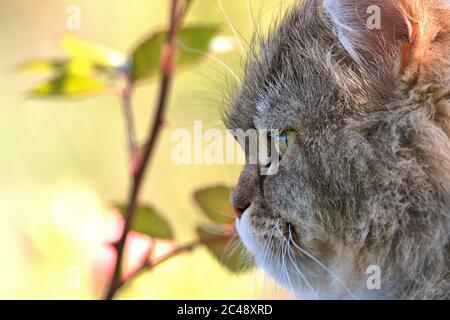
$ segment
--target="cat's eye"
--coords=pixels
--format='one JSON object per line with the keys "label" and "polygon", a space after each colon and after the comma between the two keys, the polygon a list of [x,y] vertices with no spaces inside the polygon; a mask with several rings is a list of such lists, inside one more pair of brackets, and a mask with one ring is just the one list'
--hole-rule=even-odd
{"label": "cat's eye", "polygon": [[267,141],[266,143],[267,151],[266,155],[259,158],[260,163],[264,166],[270,166],[275,156],[280,160],[287,153],[289,149],[294,143],[297,137],[297,132],[290,130],[279,131],[273,130],[267,135]]}
{"label": "cat's eye", "polygon": [[286,130],[288,131],[283,131],[279,133],[276,137],[278,149],[278,154],[279,152],[280,157],[283,157],[287,152],[289,148],[294,142],[296,138],[296,132],[295,132],[291,130]]}

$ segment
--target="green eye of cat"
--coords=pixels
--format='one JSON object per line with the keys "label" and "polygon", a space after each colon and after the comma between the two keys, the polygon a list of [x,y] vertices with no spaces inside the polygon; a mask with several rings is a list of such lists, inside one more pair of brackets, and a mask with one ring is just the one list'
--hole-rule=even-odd
{"label": "green eye of cat", "polygon": [[[286,130],[275,134],[273,131],[267,135],[267,154],[270,159],[260,159],[262,166],[270,166],[272,157],[277,156],[281,159],[288,151],[292,144],[294,144],[297,134],[295,131],[290,130]],[[272,153],[274,149],[276,152]]]}
{"label": "green eye of cat", "polygon": [[287,131],[283,131],[276,136],[276,137],[278,144],[278,151],[281,157],[285,155],[287,152],[289,148],[294,142],[296,137],[296,133],[294,131],[288,130]]}

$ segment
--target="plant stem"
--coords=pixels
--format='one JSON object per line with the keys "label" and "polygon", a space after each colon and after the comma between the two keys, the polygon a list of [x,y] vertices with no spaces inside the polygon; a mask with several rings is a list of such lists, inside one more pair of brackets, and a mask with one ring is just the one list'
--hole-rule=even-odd
{"label": "plant stem", "polygon": [[174,63],[177,47],[177,31],[188,6],[191,1],[185,0],[180,7],[178,0],[171,0],[170,21],[166,39],[162,49],[161,60],[161,75],[159,93],[156,105],[156,114],[149,129],[148,138],[143,151],[132,167],[132,179],[131,188],[129,189],[127,205],[125,212],[125,223],[120,240],[116,243],[115,247],[117,255],[114,265],[114,270],[105,295],[106,300],[113,299],[116,292],[122,282],[122,272],[121,267],[123,258],[126,239],[131,227],[136,210],[139,194],[144,176],[162,125],[164,113],[167,105],[168,96],[171,85],[175,67]]}
{"label": "plant stem", "polygon": [[194,250],[198,246],[202,244],[200,240],[196,240],[189,243],[182,245],[177,245],[171,250],[165,254],[157,258],[148,260],[143,264],[135,271],[129,275],[125,280],[120,282],[118,288],[121,288],[124,284],[129,282],[138,276],[142,272],[150,270],[154,268],[160,264],[180,254]]}
{"label": "plant stem", "polygon": [[128,147],[131,160],[134,164],[136,159],[138,150],[137,144],[135,127],[134,123],[133,112],[131,102],[132,86],[128,78],[126,81],[125,87],[123,90],[121,98],[122,98],[122,103],[123,115],[125,120],[125,124],[127,136]]}

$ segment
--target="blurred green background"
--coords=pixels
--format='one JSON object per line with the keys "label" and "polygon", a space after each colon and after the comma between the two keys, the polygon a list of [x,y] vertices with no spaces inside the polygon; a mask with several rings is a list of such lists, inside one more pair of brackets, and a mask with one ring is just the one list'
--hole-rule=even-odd
{"label": "blurred green background", "polygon": [[[43,299],[62,298],[87,299],[100,297],[104,280],[102,269],[109,257],[101,245],[111,237],[115,230],[110,205],[111,201],[124,201],[128,185],[127,168],[128,157],[120,101],[115,94],[105,94],[81,100],[43,99],[26,98],[26,91],[44,79],[40,76],[16,73],[13,68],[21,61],[37,58],[60,57],[62,53],[58,46],[58,38],[68,33],[127,53],[152,29],[166,25],[168,1],[162,0],[82,0],[0,1],[0,151],[0,299],[20,298]],[[141,197],[142,202],[151,203],[168,217],[180,243],[193,239],[196,224],[204,219],[192,201],[192,191],[217,184],[234,185],[241,168],[237,165],[174,165],[170,160],[171,132],[178,128],[192,129],[194,120],[202,120],[205,127],[223,128],[219,112],[226,85],[232,77],[227,68],[239,73],[244,56],[236,39],[236,50],[216,55],[228,68],[212,59],[206,59],[177,75],[170,101],[166,126],[159,140],[156,155],[148,173]],[[143,275],[120,291],[118,298],[159,299],[226,299],[281,298],[286,296],[259,271],[237,276],[224,269],[205,249],[201,248],[173,259]],[[222,35],[235,36],[230,24],[248,41],[256,24],[261,31],[288,6],[288,0],[201,0],[195,0],[185,23],[219,23]],[[138,135],[143,140],[152,111],[158,82],[153,80],[139,86],[133,99]],[[81,10],[81,30],[66,30],[67,6],[77,4]],[[136,250],[144,245],[136,240]],[[241,39],[244,50],[245,41]]]}

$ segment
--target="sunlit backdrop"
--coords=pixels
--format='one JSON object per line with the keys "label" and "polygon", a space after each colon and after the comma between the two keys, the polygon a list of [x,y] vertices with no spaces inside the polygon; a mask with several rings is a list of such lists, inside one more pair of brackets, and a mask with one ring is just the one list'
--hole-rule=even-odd
{"label": "sunlit backdrop", "polygon": [[[134,0],[130,1],[108,0],[42,0],[0,1],[0,151],[0,298],[26,298],[37,299],[66,298],[83,299],[100,298],[104,289],[105,271],[113,256],[102,245],[116,236],[119,228],[111,202],[124,201],[128,186],[126,141],[120,104],[113,93],[99,95],[85,100],[43,99],[27,99],[27,90],[42,80],[42,76],[33,76],[16,73],[15,68],[19,62],[40,57],[57,57],[63,55],[57,43],[61,36],[69,33],[126,52],[152,29],[166,25],[168,0]],[[178,128],[192,129],[194,120],[201,120],[207,128],[223,128],[219,108],[223,105],[224,87],[240,72],[247,43],[256,27],[263,32],[268,24],[282,13],[289,4],[288,0],[195,0],[187,18],[187,23],[218,23],[221,27],[220,34],[234,39],[232,48],[223,48],[222,52],[177,75],[171,98],[165,127],[158,143],[156,156],[149,170],[141,199],[150,202],[164,214],[173,226],[178,242],[188,241],[194,237],[195,224],[204,219],[192,199],[192,193],[200,188],[220,184],[232,186],[239,175],[240,165],[174,165],[170,157],[172,147],[171,132]],[[142,275],[120,291],[118,298],[157,299],[206,299],[286,298],[284,294],[259,271],[236,275],[226,270],[202,247],[173,259]],[[151,115],[157,86],[156,81],[149,81],[137,89],[133,101],[139,138],[143,138]],[[74,3],[81,9],[81,29],[66,30],[67,8]],[[149,242],[135,235],[130,260],[136,259]]]}

